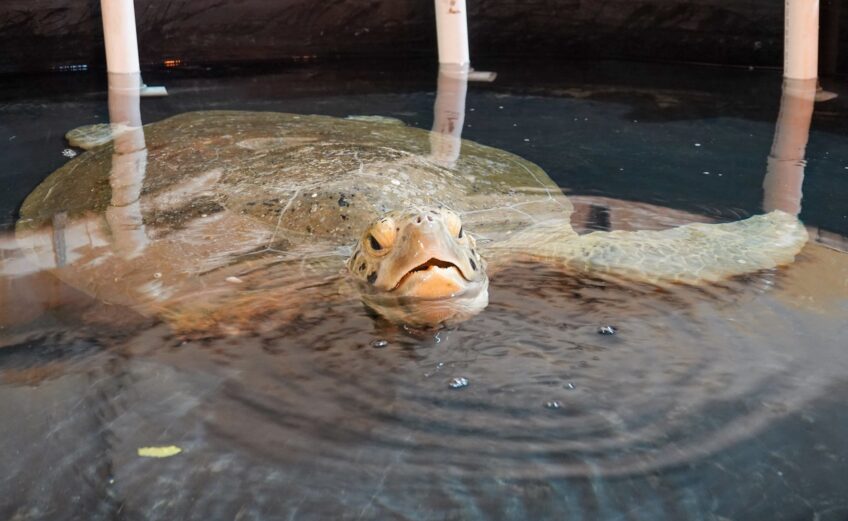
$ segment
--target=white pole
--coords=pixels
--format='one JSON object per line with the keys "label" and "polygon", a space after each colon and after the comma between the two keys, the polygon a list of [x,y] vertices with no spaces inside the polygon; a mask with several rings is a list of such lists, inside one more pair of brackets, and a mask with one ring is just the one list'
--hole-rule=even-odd
{"label": "white pole", "polygon": [[805,164],[805,153],[814,107],[816,91],[816,79],[801,80],[784,79],[779,114],[777,120],[772,148],[767,160],[767,172],[763,183],[764,193],[763,207],[766,211],[781,210],[796,216],[800,213]]}
{"label": "white pole", "polygon": [[140,72],[133,0],[101,0],[101,7],[104,37],[106,49],[107,70],[111,73],[122,73],[127,74]]}
{"label": "white pole", "polygon": [[433,125],[430,135],[430,156],[434,161],[451,167],[459,157],[461,149],[461,136],[464,123],[466,98],[469,69],[465,66],[442,64],[439,69],[436,100],[434,106],[434,114]]}
{"label": "white pole", "polygon": [[466,0],[435,0],[436,20],[439,60],[440,64],[468,65],[470,61],[466,8]]}
{"label": "white pole", "polygon": [[795,79],[812,79],[818,77],[818,48],[819,16],[819,0],[786,0],[785,7],[784,62],[784,77]]}

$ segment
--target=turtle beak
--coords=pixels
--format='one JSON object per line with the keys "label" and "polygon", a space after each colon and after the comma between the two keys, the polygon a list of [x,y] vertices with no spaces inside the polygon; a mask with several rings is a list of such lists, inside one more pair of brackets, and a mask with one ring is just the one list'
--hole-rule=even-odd
{"label": "turtle beak", "polygon": [[379,277],[386,290],[398,296],[413,297],[429,299],[449,298],[463,293],[484,277],[481,266],[473,260],[468,247],[451,234],[441,217],[434,212],[423,212],[416,217],[410,219],[399,235],[391,254],[383,263]]}

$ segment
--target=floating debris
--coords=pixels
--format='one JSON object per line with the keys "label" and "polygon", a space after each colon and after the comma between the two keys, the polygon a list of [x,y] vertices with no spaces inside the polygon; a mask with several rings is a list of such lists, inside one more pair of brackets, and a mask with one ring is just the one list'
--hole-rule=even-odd
{"label": "floating debris", "polygon": [[561,401],[553,400],[545,403],[545,407],[549,409],[560,409],[562,405]]}
{"label": "floating debris", "polygon": [[69,158],[73,158],[77,156],[77,152],[72,149],[68,148],[62,151],[62,155],[65,157]]}
{"label": "floating debris", "polygon": [[374,348],[383,348],[385,347],[390,343],[386,340],[382,339],[378,339],[371,342],[371,346]]}
{"label": "floating debris", "polygon": [[173,456],[182,452],[182,449],[176,446],[170,445],[172,446],[143,447],[138,448],[138,455],[142,457],[159,458],[165,458]]}
{"label": "floating debris", "polygon": [[469,382],[467,378],[463,377],[455,377],[449,381],[448,386],[452,389],[460,389],[468,386]]}
{"label": "floating debris", "polygon": [[603,326],[598,329],[598,334],[605,335],[615,335],[617,332],[617,328],[613,326],[608,325],[604,326]]}

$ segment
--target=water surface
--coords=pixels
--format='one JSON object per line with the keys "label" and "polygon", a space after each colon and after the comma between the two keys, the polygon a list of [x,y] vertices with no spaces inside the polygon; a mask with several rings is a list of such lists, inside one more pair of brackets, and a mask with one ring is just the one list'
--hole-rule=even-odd
{"label": "water surface", "polygon": [[[538,263],[522,262],[492,273],[488,309],[468,322],[433,330],[406,329],[376,318],[354,299],[340,299],[333,283],[317,287],[241,328],[212,334],[182,334],[167,319],[94,299],[67,281],[22,268],[3,278],[0,346],[0,457],[0,517],[11,519],[801,519],[842,520],[848,516],[848,487],[844,479],[846,440],[848,261],[844,252],[847,178],[842,100],[817,105],[807,151],[802,218],[811,229],[812,239],[793,265],[703,287],[658,287],[575,276]],[[463,137],[512,151],[541,165],[573,197],[576,229],[660,228],[702,220],[730,220],[762,212],[762,186],[780,100],[780,79],[771,72],[649,67],[651,82],[628,66],[579,67],[568,78],[549,72],[528,81],[525,68],[503,65],[499,84],[469,86]],[[304,70],[277,77],[174,78],[169,98],[141,101],[144,121],[198,108],[260,109],[336,115],[380,114],[428,129],[432,123],[434,76],[409,73],[390,80],[360,72],[334,76],[319,69],[308,73],[313,86],[294,88]],[[103,92],[84,84],[74,96],[45,93],[5,105],[3,152],[16,161],[8,176],[17,182],[3,197],[10,217],[28,191],[62,163],[63,131],[107,118]],[[139,446],[178,445],[184,452],[161,461],[137,456]],[[5,268],[22,258],[7,234],[1,256]],[[286,275],[270,267],[249,276],[269,284]],[[454,378],[467,378],[467,388],[450,388]],[[597,333],[607,325],[617,328],[615,336]]]}

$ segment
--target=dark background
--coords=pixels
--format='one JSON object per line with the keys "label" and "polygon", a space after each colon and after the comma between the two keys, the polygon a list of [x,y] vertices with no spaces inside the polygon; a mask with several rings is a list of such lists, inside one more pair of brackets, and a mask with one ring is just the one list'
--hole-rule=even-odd
{"label": "dark background", "polygon": [[[783,1],[769,0],[468,0],[472,59],[508,55],[556,56],[561,59],[628,59],[779,67],[782,59]],[[185,64],[207,64],[287,61],[309,56],[316,60],[360,56],[435,57],[434,0],[135,0],[141,60],[146,69],[177,57]],[[73,65],[102,66],[104,61],[99,0],[4,0],[0,5],[0,73],[38,72]],[[848,15],[840,0],[821,1],[822,73],[831,73],[846,68],[848,40],[848,31],[838,29]]]}

